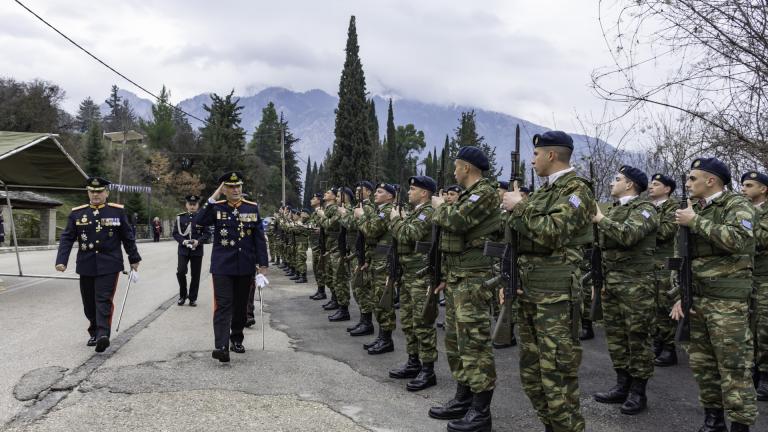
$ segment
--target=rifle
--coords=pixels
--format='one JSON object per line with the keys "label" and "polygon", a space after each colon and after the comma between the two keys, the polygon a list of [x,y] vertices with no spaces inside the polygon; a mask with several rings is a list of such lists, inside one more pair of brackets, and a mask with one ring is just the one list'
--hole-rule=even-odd
{"label": "rifle", "polygon": [[[362,231],[358,229],[358,233],[355,242],[355,254],[357,258],[357,266],[355,270],[355,274],[353,277],[353,286],[358,287],[362,285],[363,281],[363,273],[362,268],[365,264],[365,238]],[[359,208],[363,208],[362,186],[358,186],[356,191]]]}
{"label": "rifle", "polygon": [[[593,224],[593,243],[591,248],[586,251],[590,262],[590,272],[582,279],[582,283],[589,279],[592,285],[594,294],[591,303],[589,317],[591,321],[597,321],[603,319],[602,299],[601,297],[604,284],[604,277],[602,265],[602,250],[599,244],[599,230],[597,224]],[[590,159],[589,171],[590,169],[590,186],[594,196],[595,188],[595,175],[593,162]]]}
{"label": "rifle", "polygon": [[[511,304],[517,295],[520,288],[517,258],[518,240],[517,233],[506,224],[505,229],[505,238],[507,242],[503,247],[497,242],[486,242],[484,246],[484,256],[498,257],[501,250],[501,271],[499,276],[483,283],[485,289],[497,286],[500,280],[504,282],[504,301],[499,312],[499,317],[493,330],[492,339],[496,344],[510,344],[513,338],[512,327]],[[515,147],[511,154],[510,178],[509,185],[514,190],[518,189],[520,178],[520,129],[518,124],[515,134]]]}
{"label": "rifle", "polygon": [[[680,226],[677,235],[677,256],[668,258],[667,261],[667,269],[677,271],[677,278],[678,286],[669,293],[674,294],[676,290],[680,289],[681,299],[681,304],[684,316],[678,322],[675,334],[675,340],[679,342],[686,342],[690,341],[690,314],[693,307],[692,267],[691,263],[692,257],[692,245],[690,241],[690,228],[685,226]],[[681,199],[679,208],[683,209],[687,208],[688,195],[687,194],[687,189],[683,186]],[[682,176],[682,184],[684,185],[686,181],[686,176]]]}
{"label": "rifle", "polygon": [[[339,225],[340,227],[338,239],[338,248],[340,256],[339,264],[339,268],[335,270],[337,270],[338,275],[345,263],[345,259],[349,253],[349,249],[347,239],[347,229],[344,225],[340,223]],[[338,188],[341,194],[340,201],[340,206],[344,207],[346,199],[346,194],[343,186]]]}
{"label": "rifle", "polygon": [[[398,244],[397,239],[393,237],[391,243],[387,257],[388,276],[386,282],[384,291],[378,305],[386,310],[391,310],[393,306],[395,291],[395,287],[400,278],[401,272],[398,253]],[[403,207],[403,199],[402,188],[398,185],[398,189],[396,193],[396,200],[398,211],[400,211]]]}

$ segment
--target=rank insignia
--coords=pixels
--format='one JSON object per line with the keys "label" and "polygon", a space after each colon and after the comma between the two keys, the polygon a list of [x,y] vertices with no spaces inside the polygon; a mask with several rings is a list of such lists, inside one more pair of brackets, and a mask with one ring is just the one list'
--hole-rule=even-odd
{"label": "rank insignia", "polygon": [[228,234],[228,230],[226,228],[222,228],[220,231],[220,235],[223,237],[226,237]]}
{"label": "rank insignia", "polygon": [[87,234],[83,233],[81,234],[81,238],[83,241],[87,241]]}
{"label": "rank insignia", "polygon": [[86,251],[87,249],[87,245],[84,243],[83,242],[80,246],[80,248],[82,251]]}
{"label": "rank insignia", "polygon": [[228,241],[226,239],[222,239],[221,241],[221,245],[223,246],[227,246],[228,245]]}

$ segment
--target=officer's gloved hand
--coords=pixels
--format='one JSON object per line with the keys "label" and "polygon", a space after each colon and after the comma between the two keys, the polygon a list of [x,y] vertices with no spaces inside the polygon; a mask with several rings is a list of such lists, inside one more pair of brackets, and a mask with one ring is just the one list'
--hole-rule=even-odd
{"label": "officer's gloved hand", "polygon": [[255,277],[255,282],[258,288],[265,288],[269,283],[268,279],[263,275],[259,273]]}
{"label": "officer's gloved hand", "polygon": [[138,272],[134,270],[135,271],[130,272],[130,277],[133,283],[138,283],[139,281],[139,279]]}

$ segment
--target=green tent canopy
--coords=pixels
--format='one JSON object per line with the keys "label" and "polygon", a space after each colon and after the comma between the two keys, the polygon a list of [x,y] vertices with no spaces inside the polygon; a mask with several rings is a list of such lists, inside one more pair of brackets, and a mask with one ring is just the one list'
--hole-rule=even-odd
{"label": "green tent canopy", "polygon": [[56,139],[57,135],[46,133],[32,133],[0,131],[0,180],[10,188],[23,189],[37,188],[42,189],[83,189],[87,176]]}

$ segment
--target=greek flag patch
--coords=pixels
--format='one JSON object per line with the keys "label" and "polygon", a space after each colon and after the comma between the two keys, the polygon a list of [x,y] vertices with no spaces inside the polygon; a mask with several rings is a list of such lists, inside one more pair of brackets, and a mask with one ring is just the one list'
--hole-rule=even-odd
{"label": "greek flag patch", "polygon": [[384,219],[385,218],[385,214],[384,212],[380,212],[379,215],[380,219]]}
{"label": "greek flag patch", "polygon": [[651,216],[651,215],[647,210],[643,210],[641,213],[642,215],[645,219],[649,219]]}
{"label": "greek flag patch", "polygon": [[426,219],[426,215],[424,214],[419,214],[417,218],[421,221],[425,221]]}
{"label": "greek flag patch", "polygon": [[479,195],[473,194],[467,199],[471,202],[476,202],[480,197]]}
{"label": "greek flag patch", "polygon": [[568,200],[568,201],[572,207],[577,208],[579,208],[581,203],[581,201],[579,197],[575,195],[571,195]]}
{"label": "greek flag patch", "polygon": [[752,224],[749,220],[744,219],[744,220],[741,221],[742,227],[743,225],[746,229],[751,230],[753,229]]}

